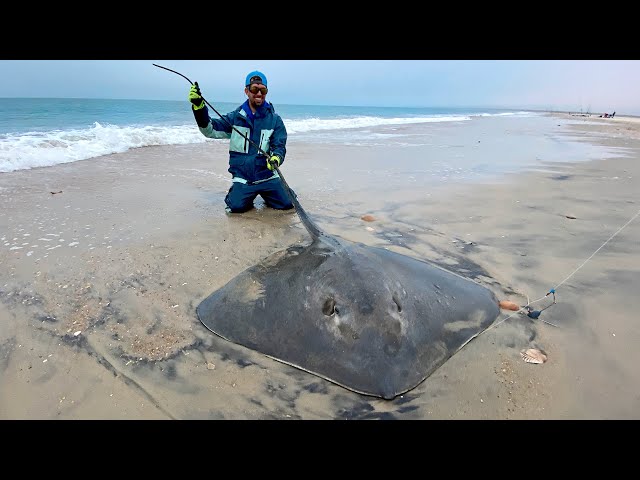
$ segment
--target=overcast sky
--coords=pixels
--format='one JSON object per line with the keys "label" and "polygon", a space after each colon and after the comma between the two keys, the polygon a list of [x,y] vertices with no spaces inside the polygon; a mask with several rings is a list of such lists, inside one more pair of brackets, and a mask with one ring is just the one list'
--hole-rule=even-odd
{"label": "overcast sky", "polygon": [[210,102],[243,102],[244,77],[251,70],[258,69],[266,74],[270,91],[268,99],[276,104],[378,106],[488,107],[604,112],[634,115],[640,115],[640,60],[309,60],[151,60],[0,60],[0,97],[36,97],[186,100],[190,84],[183,77],[153,66],[153,63],[175,70],[200,85],[204,97]]}

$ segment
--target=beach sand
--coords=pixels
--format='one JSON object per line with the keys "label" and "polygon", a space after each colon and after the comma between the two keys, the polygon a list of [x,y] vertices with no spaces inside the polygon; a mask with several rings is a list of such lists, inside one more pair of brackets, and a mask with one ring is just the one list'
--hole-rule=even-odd
{"label": "beach sand", "polygon": [[[578,162],[554,162],[494,181],[430,183],[427,187],[414,177],[392,178],[365,173],[383,169],[392,151],[291,142],[282,172],[308,214],[328,233],[433,262],[462,274],[471,271],[501,299],[547,308],[537,320],[504,309],[493,326],[467,344],[417,387],[391,401],[361,395],[216,336],[201,325],[194,312],[200,301],[247,268],[275,252],[311,240],[296,214],[259,207],[242,215],[225,215],[224,198],[230,185],[226,144],[147,147],[105,157],[44,168],[0,174],[0,419],[640,419],[640,325],[632,306],[640,284],[640,218],[630,222],[640,211],[640,123],[633,117],[571,119],[569,114],[554,113],[559,122],[573,121],[561,128],[586,145],[597,144],[622,152],[609,158]],[[544,364],[525,363],[519,353],[526,348],[540,348],[548,357]],[[346,158],[362,169],[344,169]],[[547,294],[556,285],[556,305]],[[360,220],[365,213],[375,217],[373,223]]]}

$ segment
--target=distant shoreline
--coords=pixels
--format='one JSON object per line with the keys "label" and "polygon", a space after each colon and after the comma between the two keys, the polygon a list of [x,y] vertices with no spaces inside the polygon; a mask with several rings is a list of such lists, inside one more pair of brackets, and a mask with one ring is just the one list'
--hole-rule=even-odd
{"label": "distant shoreline", "polygon": [[[605,118],[609,119],[611,117],[600,117],[605,113],[579,112],[572,111],[550,110],[529,110],[527,111],[554,114],[564,114],[572,116],[580,117],[593,118]],[[615,117],[611,118],[613,120],[620,118],[625,118],[640,119],[640,115],[636,115],[620,113],[616,112]]]}

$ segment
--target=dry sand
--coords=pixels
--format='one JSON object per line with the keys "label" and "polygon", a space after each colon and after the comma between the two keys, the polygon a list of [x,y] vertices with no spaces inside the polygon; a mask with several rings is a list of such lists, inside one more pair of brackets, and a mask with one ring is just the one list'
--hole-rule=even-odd
{"label": "dry sand", "polygon": [[[151,147],[71,164],[0,174],[0,419],[640,419],[640,327],[633,305],[640,283],[640,218],[627,224],[640,210],[640,123],[635,118],[576,118],[557,113],[558,120],[576,120],[569,130],[581,141],[623,148],[617,157],[578,163],[557,163],[492,182],[385,190],[384,182],[369,188],[365,179],[336,176],[344,155],[368,155],[348,148],[290,143],[288,159],[282,170],[307,212],[326,232],[434,262],[458,272],[485,272],[477,277],[501,298],[521,304],[541,298],[537,308],[550,305],[546,293],[557,284],[557,302],[536,320],[505,310],[492,327],[474,339],[417,387],[392,401],[363,396],[214,336],[196,319],[195,308],[204,297],[268,255],[310,238],[295,213],[259,208],[242,215],[225,216],[223,199],[229,186],[226,145]],[[549,357],[545,364],[524,363],[519,352],[526,348],[539,348]],[[365,213],[374,216],[374,223],[360,220]]]}

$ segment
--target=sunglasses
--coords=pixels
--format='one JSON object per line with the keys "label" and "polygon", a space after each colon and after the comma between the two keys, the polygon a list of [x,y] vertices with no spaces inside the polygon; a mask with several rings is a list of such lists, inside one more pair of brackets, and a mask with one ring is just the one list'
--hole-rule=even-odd
{"label": "sunglasses", "polygon": [[253,85],[249,87],[249,91],[254,95],[255,95],[259,92],[260,92],[264,95],[266,95],[268,91],[268,88],[266,87],[259,87],[255,85]]}

